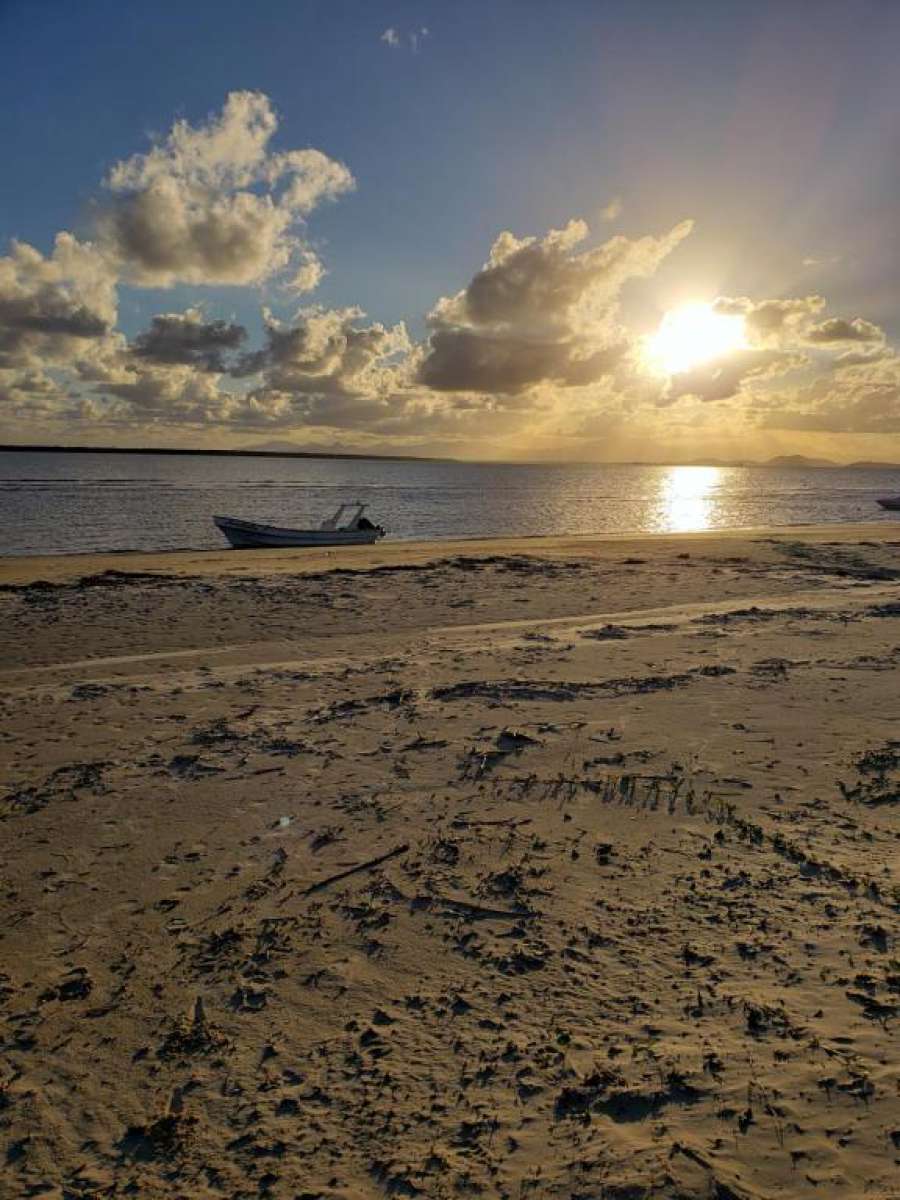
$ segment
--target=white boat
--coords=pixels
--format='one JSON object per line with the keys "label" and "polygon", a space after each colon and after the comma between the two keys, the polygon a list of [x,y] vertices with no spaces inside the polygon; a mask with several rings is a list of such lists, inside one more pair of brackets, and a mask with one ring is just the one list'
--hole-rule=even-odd
{"label": "white boat", "polygon": [[878,498],[877,502],[883,509],[890,510],[900,510],[900,496],[893,497]]}
{"label": "white boat", "polygon": [[363,515],[368,504],[357,502],[352,504],[342,504],[333,516],[325,521],[316,529],[292,529],[268,525],[226,516],[213,516],[214,523],[227,539],[233,548],[267,548],[371,544],[386,535],[383,527],[374,524]]}

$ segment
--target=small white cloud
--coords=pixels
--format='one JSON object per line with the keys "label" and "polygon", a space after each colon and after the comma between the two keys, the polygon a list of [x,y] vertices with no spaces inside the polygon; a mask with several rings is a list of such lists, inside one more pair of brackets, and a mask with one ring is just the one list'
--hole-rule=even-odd
{"label": "small white cloud", "polygon": [[315,290],[325,274],[325,268],[315,252],[309,249],[304,249],[299,256],[299,265],[288,285],[297,292],[306,292]]}
{"label": "small white cloud", "polygon": [[411,31],[408,36],[411,49],[413,53],[417,53],[421,42],[430,35],[427,27],[421,27],[417,30]]}
{"label": "small white cloud", "polygon": [[621,197],[615,196],[603,207],[599,211],[599,218],[606,221],[614,221],[621,215],[623,208]]}
{"label": "small white cloud", "polygon": [[825,258],[821,258],[810,256],[802,259],[802,266],[810,268],[835,265],[841,262],[842,255],[834,255]]}
{"label": "small white cloud", "polygon": [[425,25],[406,31],[401,31],[394,27],[388,27],[381,35],[379,40],[391,48],[399,50],[407,45],[412,54],[417,54],[424,40],[430,36],[430,31]]}

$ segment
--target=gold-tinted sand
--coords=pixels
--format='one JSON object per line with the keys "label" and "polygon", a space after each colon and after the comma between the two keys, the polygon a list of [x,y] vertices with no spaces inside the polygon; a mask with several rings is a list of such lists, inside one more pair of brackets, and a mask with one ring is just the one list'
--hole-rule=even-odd
{"label": "gold-tinted sand", "polygon": [[3,1196],[284,1197],[732,1198],[897,1196],[900,1126],[898,1085],[900,782],[900,526],[882,524],[655,537],[396,543],[350,550],[51,557],[0,562],[3,629],[0,819],[0,1146]]}
{"label": "gold-tinted sand", "polygon": [[700,554],[723,553],[723,547],[737,542],[755,558],[768,541],[813,543],[900,540],[900,521],[812,526],[773,527],[675,534],[607,534],[574,536],[408,541],[383,541],[372,546],[313,549],[232,551],[224,547],[220,550],[28,556],[0,558],[0,584],[30,582],[34,580],[65,581],[105,570],[155,571],[177,576],[199,573],[206,575],[288,574],[326,571],[336,569],[369,570],[381,566],[423,565],[460,554],[473,557],[495,554],[523,554],[543,558],[578,558],[586,561],[618,559],[630,546],[644,553],[667,555],[677,543]]}

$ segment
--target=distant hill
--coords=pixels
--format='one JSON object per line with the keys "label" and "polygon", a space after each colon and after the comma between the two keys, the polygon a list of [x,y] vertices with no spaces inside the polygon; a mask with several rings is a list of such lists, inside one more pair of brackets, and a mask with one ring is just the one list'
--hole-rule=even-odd
{"label": "distant hill", "polygon": [[847,463],[840,463],[833,460],[798,455],[777,456],[764,461],[744,459],[723,459],[712,457],[697,458],[676,464],[659,463],[655,464],[639,463],[633,465],[653,465],[666,466],[671,465],[733,468],[738,467],[813,468],[900,470],[900,463],[864,460]]}
{"label": "distant hill", "polygon": [[[237,457],[244,456],[276,456],[306,459],[339,459],[453,463],[461,460],[440,456],[423,456],[349,451],[337,448],[309,450],[287,441],[271,441],[234,449],[221,449],[147,446],[91,446],[36,444],[0,444],[0,452],[35,452],[146,455]],[[623,466],[754,468],[846,468],[900,471],[900,463],[869,460],[862,460],[844,464],[830,460],[797,455],[784,455],[761,461],[707,457],[674,463],[670,461],[636,461],[597,463],[586,462],[582,465]],[[529,466],[533,463],[513,461],[510,465]],[[556,460],[541,460],[539,465],[552,465]]]}
{"label": "distant hill", "polygon": [[785,455],[773,457],[761,465],[780,467],[833,467],[842,465],[828,459],[813,458],[801,455]]}
{"label": "distant hill", "polygon": [[774,457],[768,460],[762,461],[749,459],[723,459],[712,457],[697,458],[677,465],[693,466],[732,467],[796,467],[800,468],[815,467],[837,467],[841,465],[831,460],[812,458],[801,455],[786,455]]}
{"label": "distant hill", "polygon": [[819,467],[827,467],[865,469],[900,470],[900,464],[889,462],[863,460],[846,463],[837,463],[832,460],[812,458],[800,455],[777,456],[769,460],[764,465],[768,466]]}

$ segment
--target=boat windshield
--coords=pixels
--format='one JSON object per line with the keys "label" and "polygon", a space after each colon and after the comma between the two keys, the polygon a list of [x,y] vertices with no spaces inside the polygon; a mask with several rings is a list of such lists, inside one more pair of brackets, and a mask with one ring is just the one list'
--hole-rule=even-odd
{"label": "boat windshield", "polygon": [[[319,528],[323,530],[354,529],[367,504],[357,502],[352,504],[345,503],[340,505],[332,517],[323,521]],[[342,519],[346,510],[352,510],[352,516],[346,519]]]}

